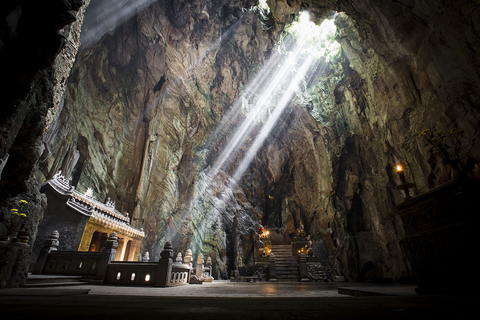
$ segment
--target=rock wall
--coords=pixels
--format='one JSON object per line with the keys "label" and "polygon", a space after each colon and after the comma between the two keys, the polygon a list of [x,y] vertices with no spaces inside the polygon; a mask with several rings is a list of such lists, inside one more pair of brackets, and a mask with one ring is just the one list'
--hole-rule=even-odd
{"label": "rock wall", "polygon": [[[3,104],[0,113],[0,194],[0,233],[3,237],[11,231],[9,226],[12,215],[10,209],[19,207],[19,201],[24,199],[28,202],[24,209],[27,216],[23,221],[30,234],[30,243],[35,240],[37,227],[46,207],[46,197],[39,192],[40,186],[35,176],[38,162],[44,146],[42,138],[52,122],[57,110],[60,106],[68,75],[74,61],[79,44],[80,29],[84,12],[89,0],[79,1],[52,1],[52,7],[47,7],[40,3],[33,3],[29,1],[5,2],[0,5],[0,62]],[[23,252],[3,260],[0,273],[0,287],[17,287],[26,281],[30,251],[24,249]]]}
{"label": "rock wall", "polygon": [[[190,247],[196,255],[212,256],[220,277],[227,277],[239,253],[247,265],[252,262],[253,241],[258,222],[291,235],[302,220],[309,235],[325,244],[332,272],[352,280],[398,279],[413,276],[399,244],[404,230],[392,207],[402,201],[402,193],[394,188],[399,182],[393,167],[400,161],[405,167],[408,180],[415,183],[417,194],[450,179],[450,169],[439,156],[432,155],[417,134],[427,128],[447,131],[457,127],[465,132],[461,151],[462,167],[469,172],[480,158],[478,142],[478,44],[478,5],[469,1],[266,1],[273,13],[265,18],[256,12],[247,10],[255,1],[173,1],[154,3],[108,33],[77,56],[59,112],[44,137],[45,148],[36,175],[40,183],[60,170],[70,176],[80,192],[91,186],[100,200],[114,199],[118,210],[129,212],[136,227],[143,227],[147,234],[141,251],[149,251],[153,259],[157,259],[165,241],[173,241],[175,249],[183,252]],[[229,164],[211,176],[217,157],[229,146],[230,136],[244,119],[244,115],[230,113],[249,83],[268,59],[283,27],[291,22],[292,15],[306,7],[319,23],[336,10],[337,40],[342,44],[342,55],[308,83],[309,105],[294,102],[289,105],[238,184],[227,188],[237,165],[248,149],[248,143],[230,158]]]}
{"label": "rock wall", "polygon": [[320,229],[332,231],[332,252],[338,252],[341,265],[349,270],[346,274],[359,279],[370,279],[408,276],[409,268],[397,241],[403,237],[402,226],[397,217],[391,215],[392,206],[401,202],[403,194],[392,188],[400,182],[392,166],[399,162],[406,168],[407,180],[416,184],[415,193],[420,193],[451,179],[450,167],[440,156],[430,153],[424,139],[417,136],[425,129],[448,131],[457,128],[466,131],[459,153],[463,170],[470,175],[479,158],[478,123],[478,95],[473,88],[478,86],[478,37],[476,33],[478,17],[478,6],[470,2],[431,1],[421,2],[404,1],[393,3],[371,1],[369,6],[355,2],[345,3],[342,8],[349,18],[342,14],[337,17],[338,35],[346,61],[332,68],[332,72],[311,91],[318,110],[313,113],[328,133],[333,177],[333,206],[343,219],[321,218]]}

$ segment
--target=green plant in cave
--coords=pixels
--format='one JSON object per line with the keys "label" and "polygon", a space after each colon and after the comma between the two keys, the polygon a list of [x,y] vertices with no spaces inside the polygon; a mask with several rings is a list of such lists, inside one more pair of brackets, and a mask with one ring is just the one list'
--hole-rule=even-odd
{"label": "green plant in cave", "polygon": [[257,6],[253,6],[250,10],[258,13],[259,17],[260,24],[263,30],[271,30],[275,23],[272,14],[268,5],[265,0],[260,0]]}
{"label": "green plant in cave", "polygon": [[454,128],[450,130],[448,136],[443,130],[435,131],[426,129],[419,133],[418,137],[424,139],[429,147],[429,152],[433,155],[439,155],[443,160],[445,164],[447,163],[451,165],[453,169],[458,169],[459,163],[461,159],[460,155],[460,151],[462,144],[462,139],[464,136],[464,130]]}

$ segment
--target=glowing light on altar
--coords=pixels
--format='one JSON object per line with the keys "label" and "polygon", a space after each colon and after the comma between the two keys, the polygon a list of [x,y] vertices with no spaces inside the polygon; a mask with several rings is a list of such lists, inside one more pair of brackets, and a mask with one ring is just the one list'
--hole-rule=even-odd
{"label": "glowing light on altar", "polygon": [[270,233],[268,230],[264,230],[260,235],[260,239],[265,239],[269,237]]}

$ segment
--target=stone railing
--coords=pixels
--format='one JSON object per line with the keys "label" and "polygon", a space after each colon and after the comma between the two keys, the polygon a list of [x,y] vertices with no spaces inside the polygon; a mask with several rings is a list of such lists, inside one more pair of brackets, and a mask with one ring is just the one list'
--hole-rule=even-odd
{"label": "stone railing", "polygon": [[[178,285],[189,284],[192,271],[192,267],[189,259],[185,259],[185,264],[177,260],[174,264],[172,259],[173,255],[172,243],[168,242],[165,245],[158,262],[150,262],[146,261],[138,262],[127,262],[113,261],[115,256],[118,245],[117,237],[115,232],[112,233],[105,244],[105,249],[101,252],[75,251],[57,251],[59,234],[55,230],[49,238],[42,249],[32,272],[34,274],[45,274],[68,275],[82,276],[86,279],[99,280],[104,284],[127,286],[141,286],[166,287]],[[199,267],[204,269],[203,264]]]}
{"label": "stone railing", "polygon": [[112,262],[108,264],[107,271],[104,282],[105,284],[129,286],[142,286],[165,287],[177,285],[188,284],[190,280],[190,273],[191,269],[190,265],[184,264],[173,264],[172,257],[173,252],[171,243],[167,242],[164,247],[159,262]]}
{"label": "stone railing", "polygon": [[114,260],[118,243],[116,233],[111,234],[105,244],[105,248],[102,252],[62,251],[57,251],[59,234],[57,231],[54,231],[45,242],[32,271],[33,274],[47,274],[68,275],[83,276],[100,280],[104,278],[108,264]]}

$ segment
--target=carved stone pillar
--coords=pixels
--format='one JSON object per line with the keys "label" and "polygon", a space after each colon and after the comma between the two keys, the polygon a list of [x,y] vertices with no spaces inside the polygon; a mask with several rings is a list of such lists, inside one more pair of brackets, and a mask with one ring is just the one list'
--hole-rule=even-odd
{"label": "carved stone pillar", "polygon": [[116,232],[112,232],[105,243],[100,260],[99,264],[97,267],[97,273],[95,278],[102,281],[105,277],[107,271],[108,265],[110,262],[115,260],[116,253],[118,245],[118,238]]}
{"label": "carved stone pillar", "polygon": [[59,232],[55,229],[50,235],[44,242],[44,246],[41,248],[40,252],[33,269],[31,274],[40,274],[42,271],[45,265],[48,254],[52,251],[57,251],[57,248],[59,244]]}
{"label": "carved stone pillar", "polygon": [[277,282],[278,280],[276,275],[276,271],[275,256],[273,253],[270,253],[269,264],[269,281],[273,282]]}
{"label": "carved stone pillar", "polygon": [[303,253],[301,253],[300,256],[299,263],[300,273],[300,277],[301,277],[300,281],[305,282],[311,281],[310,280],[308,276],[307,261],[306,255]]}
{"label": "carved stone pillar", "polygon": [[197,260],[196,271],[196,277],[200,278],[201,277],[203,276],[203,268],[204,258],[202,253],[200,253]]}
{"label": "carved stone pillar", "polygon": [[161,257],[158,264],[157,274],[155,286],[158,287],[168,287],[170,284],[172,269],[173,259],[172,261],[173,255],[173,251],[171,242],[167,241],[164,246],[164,250],[160,253]]}

